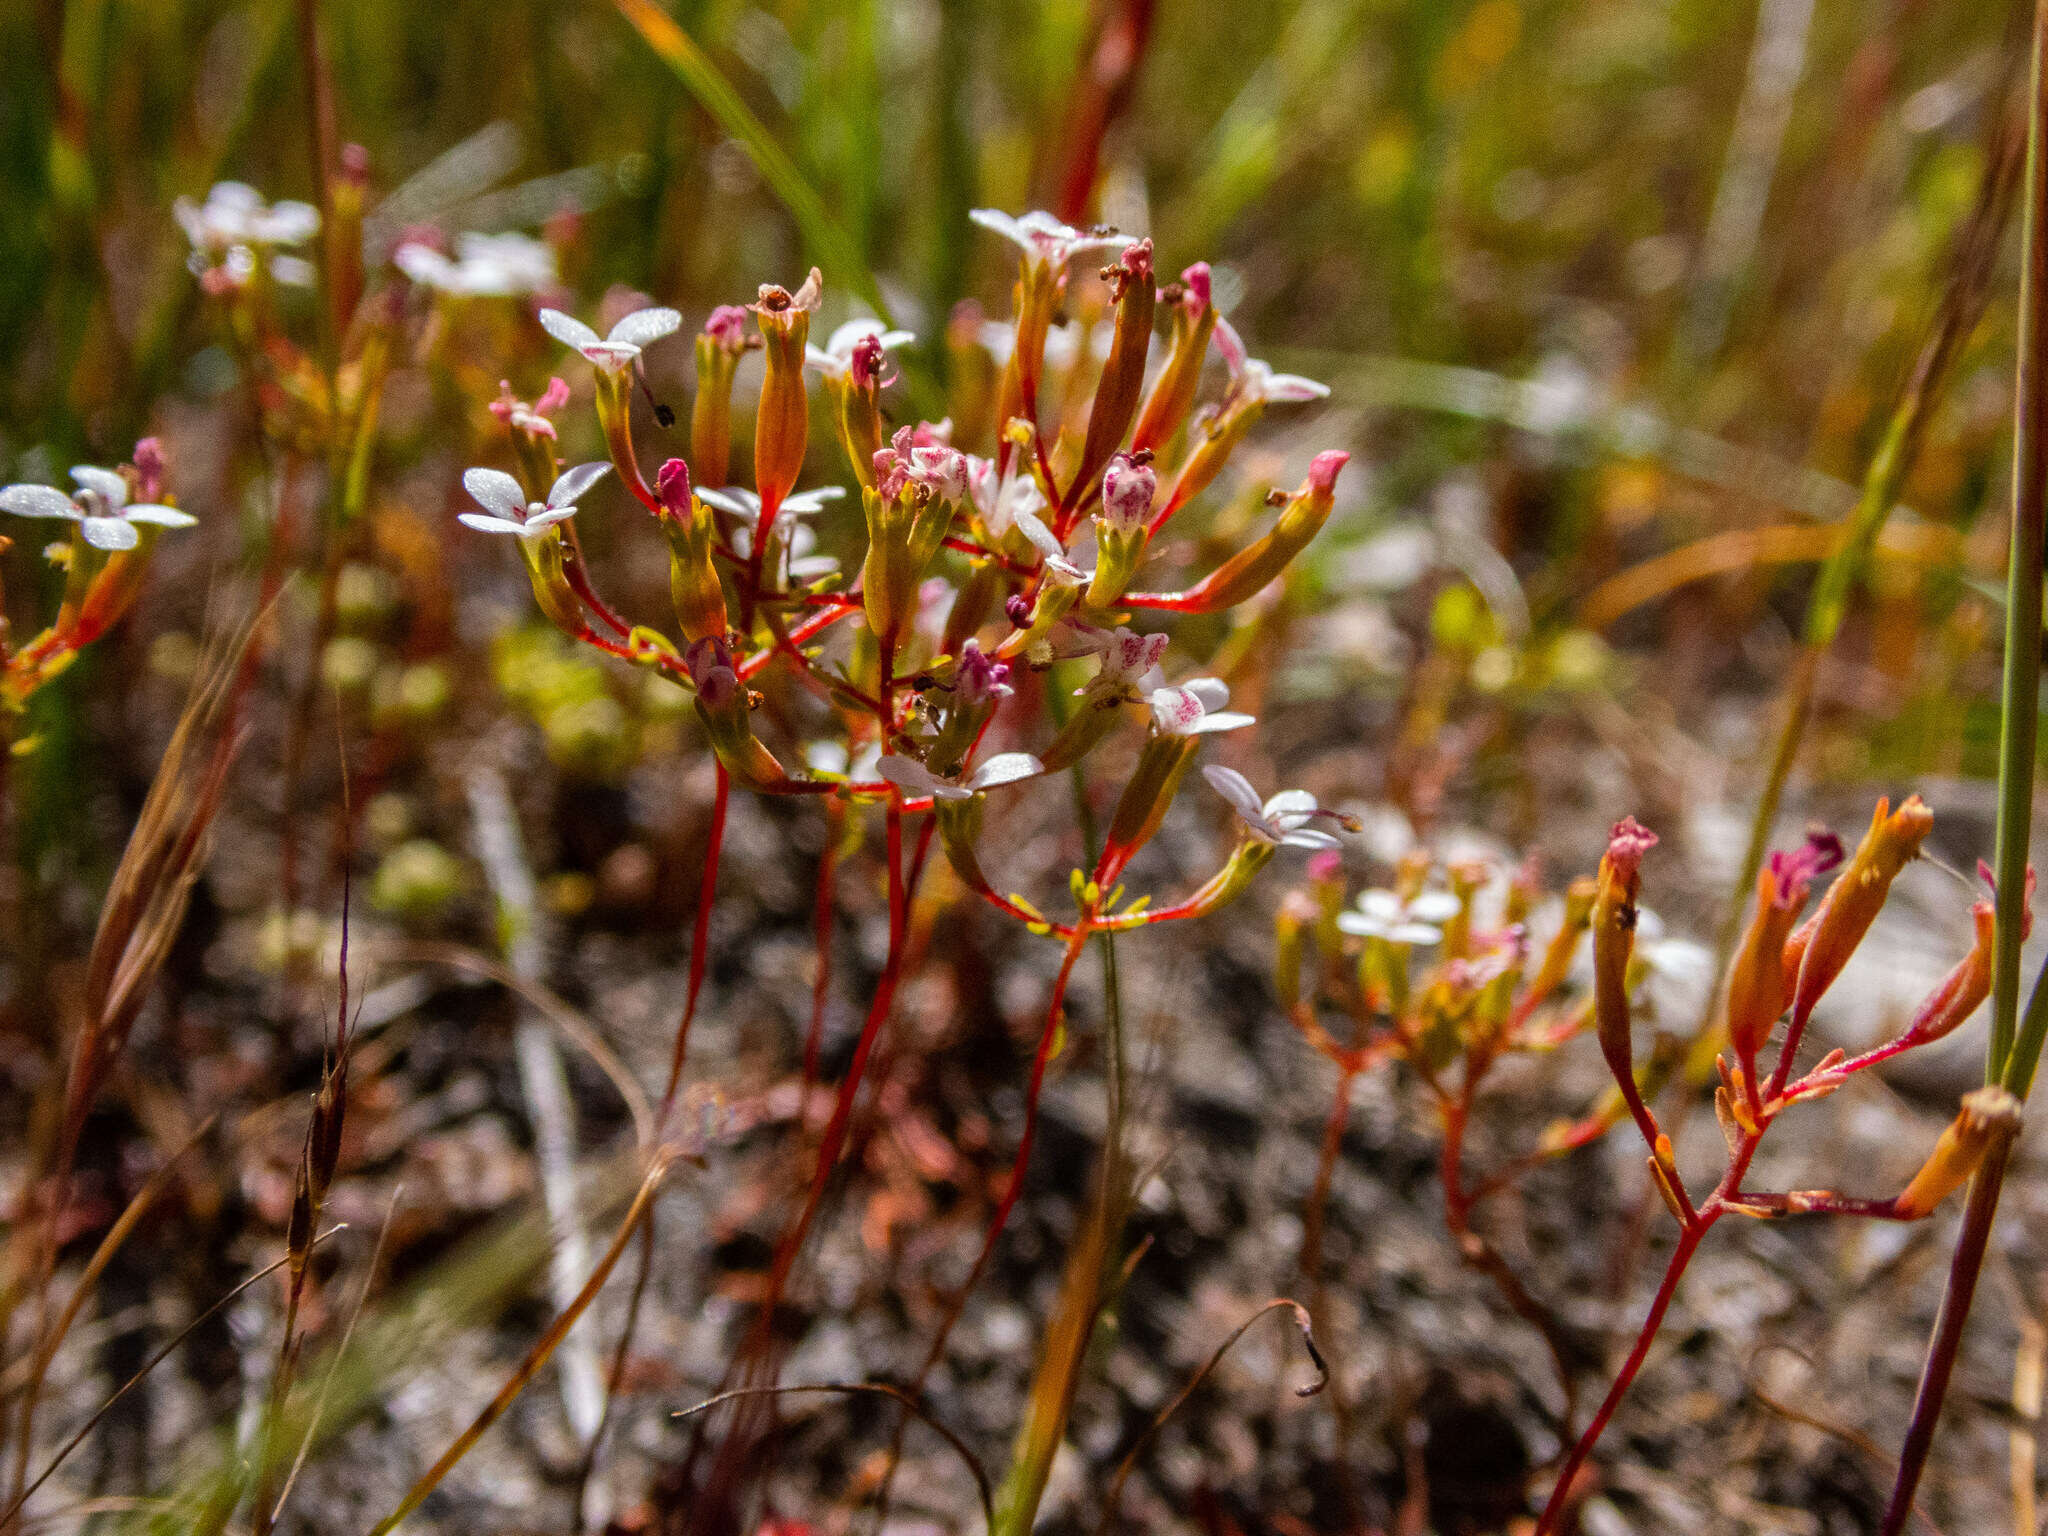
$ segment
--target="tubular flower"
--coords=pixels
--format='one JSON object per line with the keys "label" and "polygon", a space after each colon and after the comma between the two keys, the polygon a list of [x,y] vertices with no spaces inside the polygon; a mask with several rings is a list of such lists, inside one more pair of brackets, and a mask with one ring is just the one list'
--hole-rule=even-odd
{"label": "tubular flower", "polygon": [[738,360],[749,344],[746,329],[747,310],[729,305],[714,309],[695,342],[697,385],[691,417],[691,456],[697,464],[700,476],[709,484],[720,485],[730,480],[731,398]]}
{"label": "tubular flower", "polygon": [[1000,700],[1013,694],[1010,665],[984,654],[976,638],[967,637],[950,670],[950,681],[938,682],[924,695],[927,705],[943,700],[938,712],[942,721],[926,755],[927,762],[940,774],[953,774],[968,754]]}
{"label": "tubular flower", "polygon": [[1888,799],[1879,799],[1869,829],[1845,868],[1826,892],[1812,917],[1792,934],[1785,947],[1783,958],[1795,1029],[1802,1026],[1825,991],[1840,974],[1886,900],[1892,882],[1904,865],[1916,857],[1932,826],[1932,812],[1916,794],[1891,811]]}
{"label": "tubular flower", "polygon": [[1339,449],[1317,454],[1302,485],[1285,502],[1271,531],[1241,550],[1192,588],[1178,594],[1132,599],[1133,603],[1184,612],[1213,612],[1240,604],[1278,577],[1324,526],[1334,505],[1334,484],[1350,456]]}
{"label": "tubular flower", "polygon": [[663,465],[657,477],[657,491],[662,509],[660,524],[670,547],[671,596],[680,627],[686,639],[692,642],[725,635],[730,628],[724,592],[713,558],[714,528],[709,509],[692,493],[687,465],[682,459],[671,459]]}
{"label": "tubular flower", "polygon": [[1132,439],[1133,451],[1160,451],[1175,436],[1191,410],[1217,317],[1211,299],[1211,272],[1207,263],[1197,263],[1183,271],[1180,281],[1158,296],[1173,307],[1172,335],[1166,362],[1144,402]]}
{"label": "tubular flower", "polygon": [[[1974,932],[1972,948],[1920,1006],[1904,1037],[1916,1043],[1926,1043],[1941,1039],[1963,1024],[1988,997],[1992,986],[1996,918],[1993,898],[1976,901],[1971,908]],[[2022,942],[2031,934],[2035,874],[2030,866],[2027,873],[2023,905]],[[1994,884],[1991,869],[1980,862],[1979,873],[1988,886]]]}
{"label": "tubular flower", "polygon": [[1627,973],[1633,945],[1642,858],[1659,839],[1630,816],[1614,826],[1607,851],[1601,862],[1591,918],[1594,944],[1596,1026],[1603,1053],[1624,1094],[1633,1091],[1632,1046]]}
{"label": "tubular flower", "polygon": [[758,404],[754,451],[756,488],[763,507],[763,536],[769,530],[785,496],[795,484],[807,448],[808,402],[803,372],[811,316],[819,307],[823,280],[815,267],[794,295],[774,284],[761,285],[753,310],[765,350],[766,368]]}
{"label": "tubular flower", "polygon": [[1831,832],[1818,829],[1797,851],[1775,853],[1758,875],[1755,912],[1732,963],[1727,982],[1727,1018],[1730,1040],[1750,1086],[1756,1083],[1755,1058],[1789,1001],[1782,955],[1793,925],[1806,901],[1812,880],[1839,865],[1844,854],[1840,840]]}
{"label": "tubular flower", "polygon": [[1997,1140],[2015,1136],[2021,1122],[2021,1104],[2013,1094],[1999,1087],[1983,1087],[1966,1094],[1956,1117],[1942,1134],[1926,1163],[1894,1202],[1895,1214],[1908,1220],[1928,1216],[1950,1194],[1973,1175]]}
{"label": "tubular flower", "polygon": [[1117,264],[1102,270],[1115,292],[1116,308],[1113,337],[1090,412],[1079,465],[1075,470],[1073,486],[1092,488],[1095,479],[1125,436],[1139,403],[1153,331],[1155,295],[1152,241],[1142,240],[1125,248]]}

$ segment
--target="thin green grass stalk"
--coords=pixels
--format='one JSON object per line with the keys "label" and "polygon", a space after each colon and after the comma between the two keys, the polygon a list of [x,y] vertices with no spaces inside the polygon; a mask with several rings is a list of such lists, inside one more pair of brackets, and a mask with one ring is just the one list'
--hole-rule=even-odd
{"label": "thin green grass stalk", "polygon": [[614,0],[618,10],[727,134],[740,144],[768,186],[788,210],[822,266],[837,281],[852,287],[885,323],[894,323],[877,282],[858,246],[830,214],[822,200],[781,146],[692,37],[653,0]]}
{"label": "thin green grass stalk", "polygon": [[[2038,741],[2042,632],[2044,525],[2048,518],[2048,292],[2048,79],[2044,79],[2044,48],[2048,48],[2048,0],[2040,0],[2034,11],[2016,384],[2013,492],[2008,570],[1996,857],[1996,915],[1991,1027],[1985,1078],[2025,1101],[2048,1029],[2048,1002],[2038,979],[2022,1031],[2016,1029],[2022,928]],[[1969,1198],[1915,1400],[1882,1530],[1884,1536],[1897,1536],[1905,1527],[1932,1445],[2001,1195],[2011,1144],[2009,1134],[1992,1147],[1971,1183]]]}
{"label": "thin green grass stalk", "polygon": [[[1724,979],[1748,899],[1767,849],[1774,823],[1811,716],[1819,667],[1844,624],[1855,585],[1867,566],[1873,546],[1917,460],[1927,426],[1950,378],[1955,360],[1984,310],[1993,264],[2010,216],[2020,156],[2001,110],[1978,199],[1955,242],[1954,271],[1902,395],[1867,466],[1857,502],[1844,520],[1845,538],[1820,569],[1805,612],[1800,648],[1783,690],[1782,719],[1740,867],[1716,937],[1714,975]],[[1722,979],[1715,980],[1694,1030],[1689,1078],[1712,1077],[1712,1061],[1721,1043],[1712,1025],[1722,1000]]]}

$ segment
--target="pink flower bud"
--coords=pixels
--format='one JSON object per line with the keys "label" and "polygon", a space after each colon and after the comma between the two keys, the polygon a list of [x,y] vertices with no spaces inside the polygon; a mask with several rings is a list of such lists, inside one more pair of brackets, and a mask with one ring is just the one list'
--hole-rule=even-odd
{"label": "pink flower bud", "polygon": [[1317,455],[1311,464],[1308,474],[1310,485],[1316,491],[1325,495],[1332,494],[1338,476],[1351,455],[1341,450],[1329,450]]}
{"label": "pink flower bud", "polygon": [[658,471],[656,486],[658,495],[664,511],[671,517],[682,519],[689,517],[691,504],[691,487],[688,466],[682,458],[669,458]]}
{"label": "pink flower bud", "polygon": [[1181,279],[1186,291],[1183,306],[1191,314],[1211,308],[1212,302],[1212,283],[1210,265],[1205,262],[1198,262],[1183,271]]}
{"label": "pink flower bud", "polygon": [[1781,907],[1796,909],[1803,904],[1812,880],[1834,868],[1842,862],[1846,853],[1839,837],[1829,829],[1817,828],[1809,832],[1806,842],[1798,850],[1776,851],[1770,857],[1768,866],[1776,887],[1776,903]]}
{"label": "pink flower bud", "polygon": [[894,382],[897,376],[893,371],[885,373],[887,355],[879,334],[870,334],[863,337],[855,344],[848,366],[849,377],[856,386],[865,389],[878,389]]}
{"label": "pink flower bud", "polygon": [[1656,835],[1629,816],[1614,825],[1611,832],[1607,858],[1617,877],[1622,881],[1632,885],[1637,876],[1643,856],[1660,841]]}
{"label": "pink flower bud", "polygon": [[747,309],[734,305],[722,305],[712,311],[704,326],[704,334],[720,347],[736,353],[746,346]]}
{"label": "pink flower bud", "polygon": [[152,436],[137,441],[131,460],[138,474],[138,500],[147,503],[157,502],[162,494],[165,460],[160,440]]}
{"label": "pink flower bud", "polygon": [[1149,518],[1157,486],[1157,474],[1150,464],[1134,461],[1130,455],[1119,453],[1112,458],[1104,476],[1102,495],[1103,515],[1114,531],[1127,535],[1137,532]]}

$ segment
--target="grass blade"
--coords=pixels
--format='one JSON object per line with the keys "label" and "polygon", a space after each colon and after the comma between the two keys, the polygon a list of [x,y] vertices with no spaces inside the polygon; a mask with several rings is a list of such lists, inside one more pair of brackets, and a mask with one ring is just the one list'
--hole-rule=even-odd
{"label": "grass blade", "polygon": [[887,323],[892,318],[874,276],[857,246],[837,223],[793,161],[691,36],[653,0],[615,0],[618,10],[685,85],[695,99],[744,150],[766,183],[789,211],[822,267],[854,290]]}

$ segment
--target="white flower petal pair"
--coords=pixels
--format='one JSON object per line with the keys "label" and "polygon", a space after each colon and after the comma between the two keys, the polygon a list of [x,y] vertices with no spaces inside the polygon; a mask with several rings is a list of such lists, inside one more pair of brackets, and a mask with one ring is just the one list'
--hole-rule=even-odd
{"label": "white flower petal pair", "polygon": [[510,474],[490,468],[472,468],[464,473],[463,486],[486,513],[462,512],[457,520],[473,530],[534,538],[575,514],[577,500],[612,468],[608,463],[599,461],[573,467],[558,477],[544,502],[527,502],[521,484]]}
{"label": "white flower petal pair", "polygon": [[1214,678],[1196,678],[1182,685],[1160,688],[1150,693],[1149,700],[1157,730],[1162,734],[1187,736],[1232,731],[1257,723],[1251,715],[1225,710],[1229,696],[1228,685]]}
{"label": "white flower petal pair", "polygon": [[197,520],[185,511],[154,503],[128,504],[128,483],[116,472],[92,466],[78,466],[70,472],[79,489],[76,499],[53,487],[34,484],[19,484],[0,489],[0,510],[22,517],[59,519],[78,523],[84,542],[105,552],[135,549],[140,539],[136,524],[176,528],[193,527]]}
{"label": "white flower petal pair", "polygon": [[930,796],[937,800],[962,801],[988,789],[1034,777],[1043,772],[1043,765],[1035,756],[1023,753],[1002,753],[987,759],[961,781],[957,782],[941,778],[916,759],[897,755],[884,756],[876,763],[876,771],[880,777],[909,793]]}
{"label": "white flower petal pair", "polygon": [[1119,252],[1131,242],[1122,235],[1093,235],[1074,229],[1049,213],[1035,210],[1016,218],[994,209],[977,209],[970,212],[971,221],[1012,241],[1021,248],[1027,258],[1062,271],[1070,261],[1083,256]]}
{"label": "white flower petal pair", "polygon": [[[699,500],[734,517],[749,528],[759,521],[761,507],[758,493],[738,486],[717,489],[699,488],[694,493]],[[822,511],[826,502],[844,497],[844,486],[824,486],[788,495],[780,505],[777,516],[810,516]]]}
{"label": "white flower petal pair", "polygon": [[1240,773],[1218,764],[1204,767],[1204,776],[1214,789],[1229,802],[1253,838],[1268,845],[1315,849],[1340,848],[1340,840],[1330,833],[1313,828],[1308,823],[1319,818],[1337,819],[1336,813],[1320,810],[1314,796],[1303,790],[1284,790],[1262,802],[1250,782]]}
{"label": "white flower petal pair", "polygon": [[540,310],[539,321],[552,337],[575,350],[598,367],[615,372],[629,367],[647,346],[676,332],[683,322],[680,313],[672,308],[654,307],[631,312],[614,325],[609,334],[601,338],[594,329],[562,311],[551,309]]}
{"label": "white flower petal pair", "polygon": [[1459,911],[1459,899],[1444,891],[1425,891],[1406,901],[1390,889],[1370,888],[1360,894],[1355,909],[1338,914],[1338,927],[1347,934],[1380,939],[1399,945],[1434,944],[1442,939],[1442,925]]}
{"label": "white flower petal pair", "polygon": [[1328,385],[1298,375],[1277,373],[1266,363],[1249,357],[1242,339],[1226,319],[1219,316],[1215,323],[1214,339],[1229,368],[1231,397],[1235,400],[1247,403],[1301,403],[1325,398],[1332,392]]}
{"label": "white flower petal pair", "polygon": [[456,296],[479,297],[505,297],[551,289],[558,280],[555,254],[545,243],[520,233],[488,234],[466,232],[456,237],[454,259],[424,242],[408,242],[399,246],[391,260],[414,283]]}
{"label": "white flower petal pair", "polygon": [[913,333],[898,329],[887,329],[879,319],[863,317],[847,321],[835,329],[823,348],[808,343],[805,350],[805,364],[828,377],[843,377],[850,369],[855,348],[869,336],[877,338],[884,351],[916,340]]}

